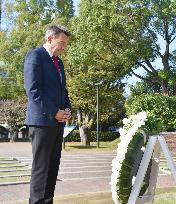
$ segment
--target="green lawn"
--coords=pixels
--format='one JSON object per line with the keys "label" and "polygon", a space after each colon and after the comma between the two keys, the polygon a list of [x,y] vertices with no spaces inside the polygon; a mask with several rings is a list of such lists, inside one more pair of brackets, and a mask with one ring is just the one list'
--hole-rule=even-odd
{"label": "green lawn", "polygon": [[23,165],[18,162],[19,163],[0,163],[0,167],[1,169],[5,169],[9,167],[16,167],[14,168],[24,167],[24,165]]}
{"label": "green lawn", "polygon": [[164,193],[166,194],[157,195],[155,196],[155,200],[154,204],[176,204],[176,193]]}
{"label": "green lawn", "polygon": [[14,175],[25,174],[29,174],[32,172],[29,170],[25,170],[27,169],[21,170],[20,168],[20,171],[18,170],[11,172],[0,172],[0,176],[10,175]]}
{"label": "green lawn", "polygon": [[30,176],[18,176],[14,177],[2,178],[0,178],[0,184],[3,183],[9,182],[7,183],[12,182],[18,182],[25,181],[29,182],[30,180]]}
{"label": "green lawn", "polygon": [[[111,197],[111,193],[107,192],[103,192],[105,193],[94,193],[81,195],[69,196],[61,197],[57,199],[56,200],[55,204],[114,204]],[[176,190],[175,188],[175,192],[166,193],[162,194],[159,194],[155,196],[155,200],[154,204],[176,204]],[[169,191],[167,190],[169,189],[165,189],[165,192]]]}
{"label": "green lawn", "polygon": [[[97,193],[91,193],[74,195],[60,196],[56,198],[54,203],[57,204],[114,204],[111,197],[111,193],[109,192],[99,192]],[[176,188],[166,188],[168,189],[163,189],[157,190],[157,195],[155,196],[155,200],[154,204],[176,204]],[[22,201],[24,202],[14,203],[17,204],[27,204],[27,201]],[[166,193],[163,193],[164,192]]]}
{"label": "green lawn", "polygon": [[[28,181],[30,180],[30,176],[23,175],[22,177],[22,174],[28,174],[30,175],[30,170],[26,166],[15,160],[13,160],[9,158],[0,157],[0,184],[10,182],[15,182]],[[7,176],[10,175],[17,175],[13,177],[7,177],[3,178],[3,176]],[[6,172],[6,170],[11,170],[9,171],[15,170],[12,172]]]}
{"label": "green lawn", "polygon": [[95,142],[91,142],[90,146],[84,146],[79,142],[66,142],[65,145],[65,151],[88,151],[86,150],[93,151],[113,151],[117,149],[117,146],[120,141],[120,140],[118,137],[116,140],[108,142],[100,142],[99,144],[99,148],[97,148],[97,143]]}
{"label": "green lawn", "polygon": [[164,189],[157,189],[155,197],[155,201],[154,204],[176,204],[176,188],[166,188]]}

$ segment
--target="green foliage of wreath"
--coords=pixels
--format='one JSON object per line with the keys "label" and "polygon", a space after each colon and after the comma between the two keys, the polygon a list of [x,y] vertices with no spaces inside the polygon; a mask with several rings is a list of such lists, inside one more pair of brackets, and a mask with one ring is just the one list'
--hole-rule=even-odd
{"label": "green foliage of wreath", "polygon": [[[125,154],[125,158],[122,163],[121,169],[119,173],[118,181],[116,185],[117,189],[118,200],[120,201],[120,204],[127,204],[132,188],[132,183],[133,177],[137,175],[137,172],[143,155],[143,151],[141,149],[146,146],[146,141],[144,141],[144,136],[140,133],[136,133],[130,143],[129,142],[127,153]],[[149,183],[150,174],[151,168],[151,160],[148,168],[142,185],[139,196],[142,196],[146,191],[148,187]]]}

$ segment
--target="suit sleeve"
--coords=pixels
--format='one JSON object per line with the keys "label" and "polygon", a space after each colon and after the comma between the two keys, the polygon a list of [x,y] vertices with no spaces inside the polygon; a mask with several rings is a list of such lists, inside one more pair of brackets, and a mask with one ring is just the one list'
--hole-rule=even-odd
{"label": "suit sleeve", "polygon": [[49,100],[47,96],[44,95],[43,90],[43,81],[42,70],[42,66],[39,54],[39,53],[36,52],[38,51],[32,50],[27,55],[25,59],[24,68],[24,81],[26,93],[28,97],[29,101],[31,101],[35,109],[44,116],[46,116],[52,119],[54,118],[58,110],[58,108]]}

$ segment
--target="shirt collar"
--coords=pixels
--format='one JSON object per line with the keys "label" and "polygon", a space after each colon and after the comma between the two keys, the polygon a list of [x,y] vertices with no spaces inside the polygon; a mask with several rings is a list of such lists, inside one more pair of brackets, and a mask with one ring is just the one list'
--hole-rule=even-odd
{"label": "shirt collar", "polygon": [[43,46],[48,53],[50,57],[53,57],[53,55],[49,49],[47,45],[48,44],[44,44]]}

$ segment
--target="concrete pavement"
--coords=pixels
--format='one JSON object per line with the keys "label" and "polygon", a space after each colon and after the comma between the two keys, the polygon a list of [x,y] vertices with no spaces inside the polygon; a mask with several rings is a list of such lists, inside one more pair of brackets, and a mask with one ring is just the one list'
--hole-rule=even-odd
{"label": "concrete pavement", "polygon": [[[110,185],[109,185],[111,173],[111,162],[114,157],[116,153],[114,152],[69,152],[63,151],[58,179],[56,186],[55,195],[56,196],[75,194],[97,192],[103,192],[110,191]],[[31,143],[0,143],[0,157],[14,157],[21,162],[26,164],[30,167],[32,159],[31,150]],[[29,184],[17,184],[19,185],[14,185],[0,186],[0,203],[13,201],[22,200],[28,199],[29,195]],[[175,186],[172,176],[161,171],[158,180],[157,187],[168,187]]]}

